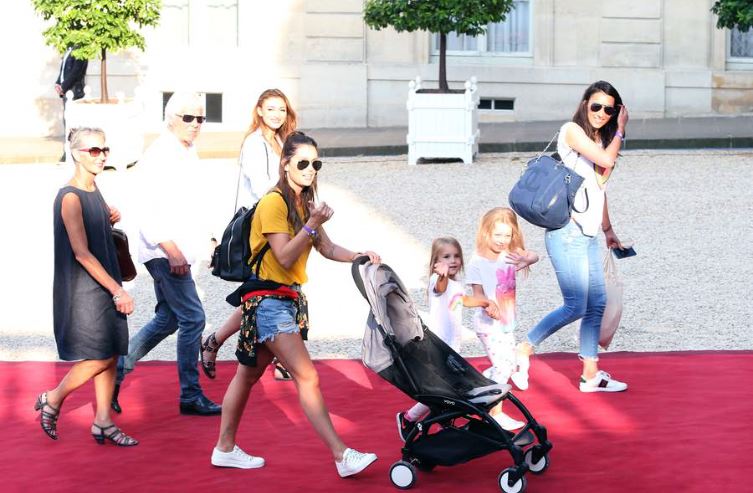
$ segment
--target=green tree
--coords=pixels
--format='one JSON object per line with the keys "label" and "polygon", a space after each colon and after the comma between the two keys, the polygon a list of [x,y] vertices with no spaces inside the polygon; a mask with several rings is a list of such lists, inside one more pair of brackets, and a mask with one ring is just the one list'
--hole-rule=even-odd
{"label": "green tree", "polygon": [[43,32],[45,42],[63,54],[69,46],[74,48],[72,55],[80,59],[91,59],[99,56],[101,63],[100,81],[101,99],[103,103],[109,101],[106,60],[108,51],[112,53],[131,47],[145,48],[144,36],[138,32],[138,28],[158,25],[161,6],[161,0],[31,0],[34,7],[45,21],[53,19],[52,25]]}
{"label": "green tree", "polygon": [[364,20],[369,27],[378,30],[391,26],[398,32],[426,31],[439,34],[439,88],[441,92],[449,92],[446,74],[446,51],[447,33],[454,33],[476,36],[484,33],[488,24],[503,21],[514,6],[514,0],[366,0],[364,11]]}
{"label": "green tree", "polygon": [[718,16],[717,28],[725,28],[732,29],[736,27],[739,31],[746,32],[753,26],[753,1],[749,0],[717,0],[712,7],[711,11]]}

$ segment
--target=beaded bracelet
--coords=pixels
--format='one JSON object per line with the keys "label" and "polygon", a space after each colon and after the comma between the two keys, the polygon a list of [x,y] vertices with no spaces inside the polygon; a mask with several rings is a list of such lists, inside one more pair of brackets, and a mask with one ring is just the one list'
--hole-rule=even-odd
{"label": "beaded bracelet", "polygon": [[312,238],[314,238],[315,237],[317,233],[315,229],[313,229],[308,226],[304,224],[303,226],[303,230]]}

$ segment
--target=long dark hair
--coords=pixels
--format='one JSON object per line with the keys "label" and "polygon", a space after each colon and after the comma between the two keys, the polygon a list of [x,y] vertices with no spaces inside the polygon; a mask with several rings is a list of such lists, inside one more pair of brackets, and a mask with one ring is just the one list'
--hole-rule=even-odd
{"label": "long dark hair", "polygon": [[[311,185],[302,189],[300,196],[300,202],[297,201],[296,194],[289,184],[287,174],[285,168],[301,146],[307,145],[312,146],[318,151],[318,145],[315,140],[302,132],[298,131],[294,131],[288,135],[283,146],[279,169],[279,179],[276,186],[280,191],[288,209],[287,218],[288,222],[293,228],[295,235],[301,230],[304,224],[310,217],[308,206],[309,201],[314,201],[317,196],[317,176],[315,176]],[[303,213],[302,217],[298,210],[297,203],[300,203]]]}
{"label": "long dark hair", "polygon": [[[622,104],[622,99],[616,88],[606,81],[597,81],[590,85],[585,91],[582,97],[579,105],[572,119],[572,121],[579,125],[592,140],[597,133],[600,138],[602,147],[606,148],[613,139],[617,129],[617,118]],[[619,111],[614,114],[604,126],[598,130],[591,126],[588,119],[588,102],[592,95],[599,92],[602,92],[614,98],[615,109]]]}

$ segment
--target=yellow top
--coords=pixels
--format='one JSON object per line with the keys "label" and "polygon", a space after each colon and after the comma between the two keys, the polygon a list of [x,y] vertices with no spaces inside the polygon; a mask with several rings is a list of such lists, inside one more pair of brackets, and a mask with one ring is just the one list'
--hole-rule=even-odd
{"label": "yellow top", "polygon": [[[268,193],[261,198],[257,206],[252,220],[250,242],[253,258],[268,241],[264,235],[275,233],[288,233],[292,240],[295,234],[292,225],[287,222],[287,207],[280,193]],[[293,264],[290,269],[286,269],[278,262],[271,248],[267,251],[262,260],[259,275],[259,279],[270,280],[288,285],[295,283],[303,284],[307,281],[306,266],[308,257],[312,246],[310,241],[308,246]]]}

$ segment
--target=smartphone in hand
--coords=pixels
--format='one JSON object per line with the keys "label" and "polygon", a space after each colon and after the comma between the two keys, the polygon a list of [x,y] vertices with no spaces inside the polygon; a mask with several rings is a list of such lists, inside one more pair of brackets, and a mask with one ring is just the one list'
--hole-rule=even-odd
{"label": "smartphone in hand", "polygon": [[612,248],[612,252],[617,259],[622,259],[638,255],[632,246],[631,246],[627,248]]}

